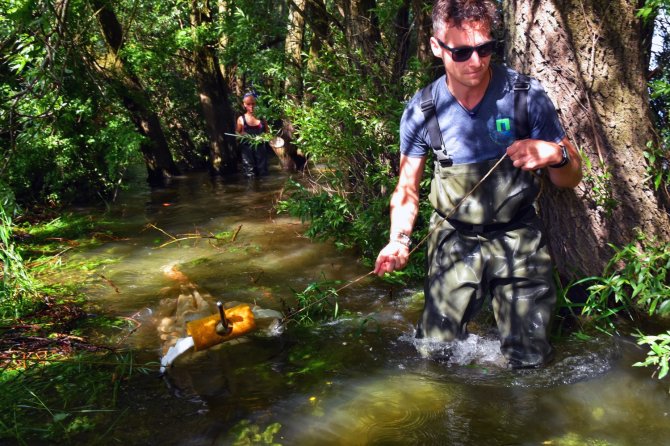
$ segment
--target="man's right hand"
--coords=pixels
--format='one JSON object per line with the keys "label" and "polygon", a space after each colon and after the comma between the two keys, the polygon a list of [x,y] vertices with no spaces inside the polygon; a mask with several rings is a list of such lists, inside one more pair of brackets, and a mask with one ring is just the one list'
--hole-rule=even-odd
{"label": "man's right hand", "polygon": [[380,252],[377,258],[375,265],[374,273],[381,277],[386,273],[402,269],[407,265],[410,251],[409,247],[397,241],[392,241],[384,247]]}

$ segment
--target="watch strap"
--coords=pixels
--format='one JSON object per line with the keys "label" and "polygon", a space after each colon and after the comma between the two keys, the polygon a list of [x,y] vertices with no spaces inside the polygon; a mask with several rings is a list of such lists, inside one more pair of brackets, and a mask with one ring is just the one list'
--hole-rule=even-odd
{"label": "watch strap", "polygon": [[550,165],[548,166],[551,168],[560,168],[564,166],[569,163],[569,155],[567,149],[564,144],[559,144],[560,149],[561,147],[562,155],[562,160],[558,163]]}

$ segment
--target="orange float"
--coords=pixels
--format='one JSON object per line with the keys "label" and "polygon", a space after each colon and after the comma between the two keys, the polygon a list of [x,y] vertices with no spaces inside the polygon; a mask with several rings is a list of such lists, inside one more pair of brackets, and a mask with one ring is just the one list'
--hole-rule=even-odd
{"label": "orange float", "polygon": [[217,305],[219,309],[219,314],[214,314],[210,316],[187,323],[187,334],[193,338],[194,347],[195,351],[203,350],[215,345],[241,336],[255,329],[256,326],[253,313],[248,304],[241,304],[231,308],[224,310],[220,301]]}

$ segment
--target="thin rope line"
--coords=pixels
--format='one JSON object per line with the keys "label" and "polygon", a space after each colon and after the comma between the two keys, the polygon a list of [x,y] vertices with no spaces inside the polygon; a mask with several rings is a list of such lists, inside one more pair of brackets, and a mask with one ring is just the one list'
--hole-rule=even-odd
{"label": "thin rope line", "polygon": [[417,250],[419,246],[423,244],[444,221],[448,220],[465,201],[468,198],[472,195],[475,191],[493,172],[502,162],[507,156],[506,152],[496,163],[484,176],[458,203],[454,208],[437,223],[433,229],[422,238],[410,252],[408,256],[409,256]]}
{"label": "thin rope line", "polygon": [[[507,156],[506,152],[478,182],[458,203],[452,210],[439,221],[431,231],[423,237],[409,253],[408,257],[418,249],[435,231],[442,223],[452,216],[455,212],[493,172],[502,162]],[[317,300],[286,316],[281,323],[283,324],[291,318],[301,312],[325,300],[331,296],[327,295]],[[357,278],[350,281],[335,291],[335,294],[374,273],[374,270],[373,270]]]}

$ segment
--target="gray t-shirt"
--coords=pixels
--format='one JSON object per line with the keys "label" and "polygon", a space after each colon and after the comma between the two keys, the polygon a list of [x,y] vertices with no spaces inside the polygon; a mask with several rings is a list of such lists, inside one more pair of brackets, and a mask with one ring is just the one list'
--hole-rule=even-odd
{"label": "gray t-shirt", "polygon": [[[500,158],[516,139],[514,124],[514,98],[513,83],[517,76],[516,72],[504,66],[492,64],[492,79],[482,100],[473,110],[466,110],[447,89],[446,76],[442,76],[433,86],[433,98],[436,105],[436,111],[445,146],[454,164],[465,164]],[[565,132],[559,121],[555,107],[538,81],[531,78],[528,96],[528,121],[530,129],[530,138],[558,143],[564,138]],[[432,151],[423,113],[421,109],[421,95],[419,91],[407,105],[402,117],[400,127],[400,149],[402,154],[411,157],[423,157]]]}

